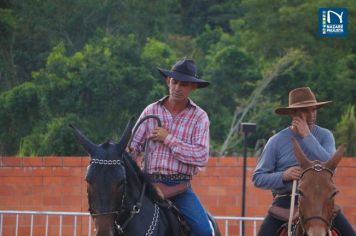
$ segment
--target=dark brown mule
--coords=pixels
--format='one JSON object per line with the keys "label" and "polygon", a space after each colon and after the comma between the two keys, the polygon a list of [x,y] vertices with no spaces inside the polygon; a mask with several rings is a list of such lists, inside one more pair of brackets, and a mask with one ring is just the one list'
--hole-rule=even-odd
{"label": "dark brown mule", "polygon": [[155,189],[130,156],[125,149],[130,137],[133,124],[133,120],[131,120],[124,132],[119,143],[115,143],[108,141],[100,145],[93,143],[80,132],[80,130],[71,125],[78,141],[88,153],[91,159],[86,176],[89,210],[95,222],[97,236],[116,236],[120,235],[129,236],[145,235],[158,236],[186,236],[187,232],[180,225],[178,219],[174,213],[173,207],[159,197]]}
{"label": "dark brown mule", "polygon": [[306,157],[298,143],[294,138],[293,143],[295,155],[302,169],[302,174],[300,179],[298,188],[299,198],[298,197],[299,205],[299,223],[295,231],[298,236],[306,235],[311,236],[326,236],[331,230],[332,221],[335,216],[334,206],[334,198],[338,192],[337,188],[332,179],[335,170],[343,155],[345,145],[341,145],[331,159],[323,163],[316,161],[311,161]]}

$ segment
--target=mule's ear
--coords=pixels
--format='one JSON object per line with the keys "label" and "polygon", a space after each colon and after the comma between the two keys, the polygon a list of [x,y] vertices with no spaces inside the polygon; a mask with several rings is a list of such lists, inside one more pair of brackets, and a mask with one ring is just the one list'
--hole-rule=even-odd
{"label": "mule's ear", "polygon": [[97,145],[93,143],[80,132],[80,130],[71,124],[69,124],[69,128],[70,126],[74,131],[75,136],[77,140],[85,150],[90,156],[94,156],[96,152],[98,147]]}
{"label": "mule's ear", "polygon": [[300,165],[302,169],[305,169],[311,166],[312,164],[310,160],[306,157],[299,144],[295,138],[292,138],[292,141],[294,149],[295,156]]}
{"label": "mule's ear", "polygon": [[324,165],[326,167],[332,170],[335,170],[341,159],[342,159],[343,155],[346,146],[347,145],[343,144],[339,146],[335,153],[332,157],[332,158],[327,161]]}
{"label": "mule's ear", "polygon": [[122,149],[123,150],[125,149],[130,139],[132,132],[132,130],[134,126],[135,117],[132,117],[126,127],[123,134],[120,139],[119,144],[118,142],[118,147]]}

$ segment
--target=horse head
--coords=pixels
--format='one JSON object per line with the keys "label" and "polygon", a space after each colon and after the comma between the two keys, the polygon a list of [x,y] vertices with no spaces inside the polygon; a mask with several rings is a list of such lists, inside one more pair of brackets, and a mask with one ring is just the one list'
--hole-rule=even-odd
{"label": "horse head", "polygon": [[316,161],[311,161],[306,157],[298,143],[294,138],[293,140],[294,152],[297,160],[302,168],[302,172],[298,187],[299,199],[299,207],[300,225],[303,233],[309,236],[323,236],[327,234],[331,228],[332,221],[334,216],[333,212],[334,210],[334,201],[335,197],[338,192],[337,188],[332,179],[335,170],[342,157],[345,146],[341,145],[333,156],[327,161],[323,163]]}
{"label": "horse head", "polygon": [[99,145],[95,144],[82,134],[79,129],[71,125],[77,140],[89,155],[91,159],[88,167],[86,176],[89,210],[95,221],[96,231],[97,231],[96,235],[113,235],[113,226],[115,219],[121,211],[125,196],[126,176],[126,170],[124,164],[124,156],[127,155],[125,149],[130,137],[133,126],[133,119],[131,119],[126,128],[118,144],[108,141]]}

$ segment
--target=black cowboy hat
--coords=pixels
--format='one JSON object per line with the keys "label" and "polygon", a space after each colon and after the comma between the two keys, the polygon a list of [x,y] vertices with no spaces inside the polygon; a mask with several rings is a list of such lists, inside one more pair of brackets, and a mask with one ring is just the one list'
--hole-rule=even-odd
{"label": "black cowboy hat", "polygon": [[180,81],[197,83],[198,87],[198,88],[202,88],[207,87],[210,83],[210,82],[199,79],[198,75],[197,74],[197,70],[194,61],[189,59],[184,59],[179,61],[173,66],[171,70],[169,70],[157,67],[158,71],[166,78],[167,77],[175,78],[173,79]]}

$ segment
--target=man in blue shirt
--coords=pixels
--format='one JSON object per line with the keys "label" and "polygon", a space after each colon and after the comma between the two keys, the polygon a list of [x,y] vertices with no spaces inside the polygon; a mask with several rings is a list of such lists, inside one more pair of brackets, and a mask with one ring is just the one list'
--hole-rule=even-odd
{"label": "man in blue shirt", "polygon": [[[297,161],[294,155],[293,146],[291,140],[293,136],[299,143],[304,153],[311,160],[318,160],[323,162],[331,158],[335,151],[335,141],[332,132],[315,124],[317,116],[317,110],[331,102],[330,101],[322,102],[317,102],[315,96],[308,86],[292,90],[289,94],[289,106],[277,108],[275,111],[277,115],[286,115],[290,116],[292,120],[290,126],[280,131],[269,139],[262,153],[253,175],[253,182],[256,187],[271,190],[274,198],[272,205],[275,205],[284,208],[290,208],[292,185],[293,180],[299,180],[301,174],[301,170]],[[268,214],[265,218],[260,228],[258,236],[270,236],[275,235],[280,227],[286,222],[276,218]],[[356,234],[352,227],[341,212],[335,218],[333,224],[341,234],[351,236]]]}

